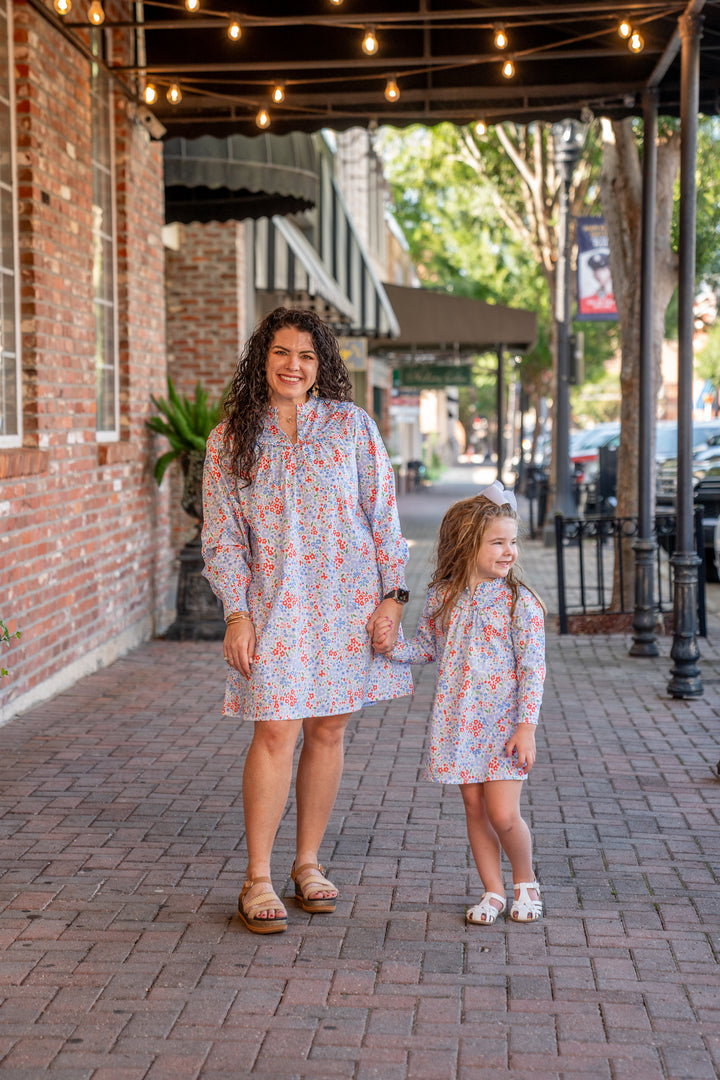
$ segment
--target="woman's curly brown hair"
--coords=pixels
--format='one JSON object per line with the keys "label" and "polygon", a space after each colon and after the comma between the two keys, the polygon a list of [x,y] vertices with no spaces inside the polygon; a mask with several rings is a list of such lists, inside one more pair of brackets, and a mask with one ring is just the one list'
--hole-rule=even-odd
{"label": "woman's curly brown hair", "polygon": [[321,398],[347,402],[352,398],[351,383],[334,334],[324,321],[312,311],[279,307],[272,311],[259,323],[246,343],[224,401],[224,440],[231,470],[248,486],[258,459],[258,441],[270,404],[266,372],[266,363],[270,347],[276,333],[284,327],[289,326],[310,334],[318,361],[318,370],[314,392]]}
{"label": "woman's curly brown hair", "polygon": [[[447,511],[441,523],[436,548],[434,570],[430,585],[439,587],[440,605],[432,617],[447,629],[453,609],[464,590],[469,587],[477,562],[479,548],[486,532],[492,521],[503,518],[519,522],[518,515],[509,504],[498,505],[481,494],[456,503]],[[512,592],[511,617],[514,612],[518,597],[520,585],[524,585],[519,568],[514,563],[505,579]],[[540,598],[530,589],[538,600],[542,604]]]}

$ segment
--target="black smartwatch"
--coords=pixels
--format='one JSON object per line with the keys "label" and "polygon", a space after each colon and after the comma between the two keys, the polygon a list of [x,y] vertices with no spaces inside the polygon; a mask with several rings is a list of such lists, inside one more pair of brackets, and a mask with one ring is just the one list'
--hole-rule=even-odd
{"label": "black smartwatch", "polygon": [[392,599],[403,605],[408,603],[410,597],[408,589],[395,588],[387,593],[383,598],[384,600],[388,599]]}

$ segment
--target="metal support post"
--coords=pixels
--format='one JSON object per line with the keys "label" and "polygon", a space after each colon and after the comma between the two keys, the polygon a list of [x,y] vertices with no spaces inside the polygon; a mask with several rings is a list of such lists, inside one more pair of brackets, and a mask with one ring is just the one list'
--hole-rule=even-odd
{"label": "metal support post", "polygon": [[576,514],[571,485],[569,445],[570,407],[569,403],[571,330],[571,273],[570,198],[574,170],[584,143],[586,126],[570,118],[552,126],[554,157],[560,173],[558,225],[558,255],[556,271],[555,322],[556,336],[556,382],[554,390],[553,426],[554,501],[551,513],[548,517],[544,537],[545,545],[550,546],[555,540],[552,518],[556,513],[570,518]]}
{"label": "metal support post", "polygon": [[686,13],[678,19],[681,42],[681,159],[679,229],[678,342],[678,452],[677,475],[677,549],[671,560],[674,572],[674,628],[671,655],[673,663],[668,691],[674,698],[700,697],[703,693],[698,664],[699,652],[697,642],[697,569],[699,560],[694,550],[692,469],[693,367],[693,307],[695,284],[695,260],[697,121],[699,105],[699,59],[703,17]]}
{"label": "metal support post", "polygon": [[496,409],[497,417],[497,478],[502,484],[503,478],[505,447],[506,401],[504,359],[504,346],[500,344],[497,349]]}
{"label": "metal support post", "polygon": [[633,545],[635,553],[635,605],[633,621],[633,644],[628,652],[633,656],[655,656],[659,655],[655,623],[654,564],[657,547],[653,526],[653,496],[651,483],[653,475],[655,417],[653,327],[654,263],[657,172],[657,126],[658,90],[652,89],[645,92],[643,103],[644,128],[643,139],[642,237],[639,390],[638,521],[638,538]]}

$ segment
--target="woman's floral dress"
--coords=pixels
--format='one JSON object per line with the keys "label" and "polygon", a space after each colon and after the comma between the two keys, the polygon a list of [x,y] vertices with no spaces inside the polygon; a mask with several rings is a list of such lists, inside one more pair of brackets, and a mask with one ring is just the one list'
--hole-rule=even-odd
{"label": "woman's floral dress", "polygon": [[257,630],[256,656],[250,680],[228,667],[224,712],[255,720],[292,719],[354,712],[364,704],[412,693],[410,672],[372,653],[365,624],[384,594],[394,588],[405,588],[404,570],[409,552],[398,522],[392,469],[374,420],[352,403],[312,399],[297,408],[298,441],[293,445],[277,424],[277,410],[271,409],[259,439],[260,455],[253,483],[244,489],[230,472],[221,423],[208,438],[205,469],[203,543],[204,573],[228,613],[250,610]]}
{"label": "woman's floral dress", "polygon": [[510,779],[526,779],[515,756],[509,757],[504,747],[519,722],[538,723],[545,669],[543,608],[530,591],[521,586],[515,610],[511,619],[512,592],[503,578],[479,583],[472,594],[466,589],[454,609],[446,633],[432,617],[441,605],[436,589],[430,588],[415,638],[395,645],[391,658],[402,663],[429,663],[438,660],[438,675],[424,775],[427,780],[461,784]]}

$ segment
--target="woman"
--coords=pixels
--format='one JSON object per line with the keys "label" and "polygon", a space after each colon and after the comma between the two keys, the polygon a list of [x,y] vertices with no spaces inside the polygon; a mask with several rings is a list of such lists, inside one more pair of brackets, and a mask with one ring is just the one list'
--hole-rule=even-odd
{"label": "woman", "polygon": [[248,851],[248,875],[239,898],[239,916],[253,933],[272,933],[287,929],[287,914],[270,881],[271,850],[289,792],[295,744],[302,729],[303,739],[296,780],[297,821],[296,858],[291,872],[297,898],[306,912],[333,912],[339,892],[318,864],[318,852],[340,784],[343,764],[343,735],[350,714],[365,704],[411,693],[410,677],[382,656],[373,657],[370,641],[377,620],[391,619],[387,653],[397,637],[403,603],[407,601],[404,573],[408,549],[398,526],[392,469],[373,420],[350,401],[351,385],[333,333],[319,317],[308,311],[278,308],[262,321],[247,342],[226,401],[224,420],[208,438],[204,485],[203,551],[206,577],[223,604],[227,628],[223,650],[228,667],[224,712],[256,722],[243,773],[243,800]]}

